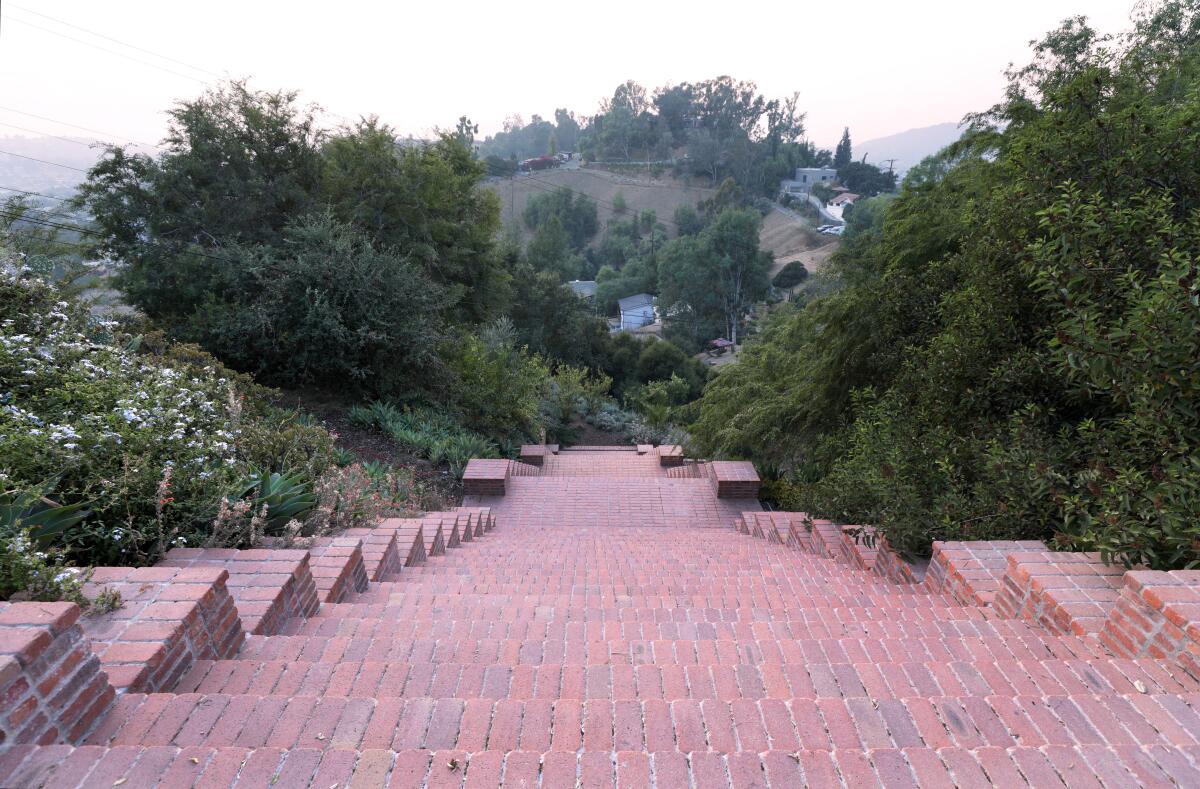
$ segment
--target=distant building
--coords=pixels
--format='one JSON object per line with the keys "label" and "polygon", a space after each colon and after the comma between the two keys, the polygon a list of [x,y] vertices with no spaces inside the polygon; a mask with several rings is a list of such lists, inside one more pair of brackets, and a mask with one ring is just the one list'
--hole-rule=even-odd
{"label": "distant building", "polygon": [[849,192],[844,192],[836,195],[833,199],[829,201],[829,205],[834,206],[841,206],[850,205],[857,201],[862,196]]}
{"label": "distant building", "polygon": [[632,330],[655,323],[656,315],[653,296],[645,293],[641,293],[618,300],[620,319],[619,329],[624,330]]}
{"label": "distant building", "polygon": [[585,281],[576,280],[568,282],[568,286],[574,293],[582,298],[590,300],[594,298],[597,290],[597,283],[594,281]]}
{"label": "distant building", "polygon": [[794,179],[780,181],[780,189],[783,193],[793,195],[805,195],[811,192],[812,187],[816,184],[824,184],[830,187],[837,177],[837,171],[833,168],[796,168]]}

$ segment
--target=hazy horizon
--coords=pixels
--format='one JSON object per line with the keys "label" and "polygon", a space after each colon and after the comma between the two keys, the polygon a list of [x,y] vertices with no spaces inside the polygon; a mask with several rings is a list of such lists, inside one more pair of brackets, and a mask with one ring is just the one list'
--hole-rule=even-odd
{"label": "hazy horizon", "polygon": [[[481,136],[499,131],[507,115],[552,117],[557,106],[586,117],[622,81],[631,78],[648,88],[723,75],[754,81],[768,98],[799,92],[810,138],[821,147],[833,147],[845,125],[859,141],[953,120],[1000,99],[1006,65],[1029,60],[1029,44],[1068,16],[1085,13],[1102,32],[1126,30],[1133,0],[1015,0],[1000,14],[939,0],[906,6],[867,0],[821,19],[798,4],[780,8],[764,2],[739,3],[736,18],[708,15],[693,5],[612,3],[605,13],[561,10],[542,2],[464,10],[460,7],[378,8],[358,0],[331,6],[308,3],[234,3],[222,0],[188,8],[139,0],[101,5],[75,0],[4,3],[0,40],[0,80],[6,87],[0,105],[137,140],[158,141],[165,128],[164,110],[177,100],[192,97],[222,77],[249,77],[254,88],[292,88],[329,111],[328,123],[375,113],[403,134],[427,137],[435,127],[450,128],[463,113],[479,124]],[[0,108],[0,135],[81,135],[78,130]],[[154,52],[133,50],[93,32]]]}

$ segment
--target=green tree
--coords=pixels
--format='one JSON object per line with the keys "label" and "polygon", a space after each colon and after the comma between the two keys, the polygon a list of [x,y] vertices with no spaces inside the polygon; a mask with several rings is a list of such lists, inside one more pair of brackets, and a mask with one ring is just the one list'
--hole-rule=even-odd
{"label": "green tree", "polygon": [[507,298],[506,276],[495,254],[494,239],[499,229],[499,200],[494,193],[479,186],[487,167],[476,158],[460,132],[444,134],[434,145],[398,148],[394,129],[370,117],[330,138],[322,148],[323,167],[320,196],[336,217],[365,231],[379,245],[404,250],[435,282],[445,287],[457,299],[457,317],[468,322],[488,319],[503,309]]}
{"label": "green tree", "polygon": [[1197,275],[1200,125],[1200,10],[1195,3],[1172,0],[1139,6],[1133,30],[1118,38],[1102,36],[1077,17],[1040,41],[1031,65],[1011,71],[1004,101],[975,117],[965,138],[912,170],[898,195],[858,210],[832,267],[841,289],[774,317],[734,364],[707,386],[692,433],[706,452],[742,454],[783,473],[783,505],[843,521],[875,524],[900,551],[926,556],[935,539],[1041,538],[1067,549],[1096,550],[1113,561],[1168,569],[1200,565],[1200,504],[1194,473],[1200,452],[1200,418],[1196,413],[1200,290]]}
{"label": "green tree", "polygon": [[697,237],[681,237],[670,242],[663,250],[659,265],[661,300],[669,320],[692,321],[698,328],[719,325],[729,339],[736,343],[741,322],[751,304],[764,297],[770,285],[768,275],[771,264],[771,255],[758,249],[760,218],[756,212],[743,209],[725,209]]}
{"label": "green tree", "polygon": [[839,172],[843,169],[850,165],[853,160],[851,139],[848,127],[846,127],[841,139],[837,145],[834,152],[833,165]]}
{"label": "green tree", "polygon": [[109,147],[79,189],[78,204],[90,212],[99,231],[96,253],[121,261],[117,282],[131,304],[185,335],[184,323],[216,289],[210,255],[219,257],[230,244],[277,243],[289,221],[312,207],[321,177],[320,134],[315,124],[313,108],[298,106],[296,92],[253,91],[243,82],[229,82],[207,91],[196,100],[181,102],[168,111],[168,131],[157,158],[118,147]]}
{"label": "green tree", "polygon": [[300,219],[285,228],[282,243],[240,246],[228,251],[229,261],[209,261],[218,286],[210,298],[190,319],[197,341],[240,369],[252,371],[275,384],[314,384],[350,389],[369,396],[385,396],[416,388],[413,382],[426,381],[440,366],[435,353],[449,300],[444,290],[429,280],[420,267],[396,250],[379,250],[365,234],[323,213]]}
{"label": "green tree", "polygon": [[581,259],[571,249],[570,237],[557,215],[551,215],[540,226],[528,245],[526,253],[527,260],[536,270],[549,272],[558,276],[562,282],[577,279],[580,273]]}
{"label": "green tree", "polygon": [[530,197],[522,214],[523,220],[527,228],[536,232],[551,216],[557,217],[569,235],[572,248],[580,251],[596,235],[599,225],[596,203],[587,196],[564,187],[553,192],[541,192]]}

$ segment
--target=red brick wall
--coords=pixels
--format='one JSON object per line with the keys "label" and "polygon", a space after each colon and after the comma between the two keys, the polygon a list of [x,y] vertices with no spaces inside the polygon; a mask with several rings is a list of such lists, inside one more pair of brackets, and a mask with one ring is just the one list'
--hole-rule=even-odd
{"label": "red brick wall", "polygon": [[78,622],[80,610],[74,603],[0,603],[0,746],[28,743],[45,744],[79,742],[114,701],[115,693],[105,674],[101,672],[99,659],[91,653]]}
{"label": "red brick wall", "polygon": [[1115,606],[1100,632],[1100,640],[1118,656],[1139,658],[1147,656],[1177,664],[1194,677],[1200,680],[1200,571],[1132,571],[1125,574],[1125,582]]}

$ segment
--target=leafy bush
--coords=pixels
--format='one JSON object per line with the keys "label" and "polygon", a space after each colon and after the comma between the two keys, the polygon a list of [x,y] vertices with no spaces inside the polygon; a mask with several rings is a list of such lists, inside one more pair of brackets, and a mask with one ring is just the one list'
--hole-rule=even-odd
{"label": "leafy bush", "polygon": [[440,337],[441,314],[450,299],[415,265],[398,252],[377,249],[365,234],[321,213],[298,219],[284,228],[282,245],[235,248],[208,265],[221,277],[214,287],[221,297],[212,297],[175,332],[198,343],[232,365],[277,384],[319,384],[375,394],[386,394],[411,387],[412,381],[427,379],[436,362],[435,350]]}
{"label": "leafy bush", "polygon": [[542,360],[516,345],[514,329],[510,321],[503,319],[479,334],[461,336],[453,346],[446,347],[444,354],[455,380],[448,395],[453,408],[464,427],[497,443],[521,443],[538,438],[540,431],[539,406],[550,373]]}
{"label": "leafy bush", "polygon": [[1099,551],[1106,560],[1163,569],[1200,566],[1200,382],[1195,361],[1200,357],[1200,279],[1196,264],[1200,241],[1200,123],[1200,11],[1194,3],[1169,0],[1139,6],[1133,31],[1119,39],[1100,36],[1081,18],[1070,19],[1036,46],[1034,63],[1011,73],[1005,101],[975,120],[962,141],[910,171],[899,196],[860,206],[833,264],[843,287],[769,323],[761,338],[707,387],[693,432],[708,451],[751,457],[788,475],[779,495],[785,505],[843,521],[875,524],[899,550],[928,556],[932,539],[1044,538],[1061,548]]}
{"label": "leafy bush", "polygon": [[796,260],[788,263],[776,275],[771,283],[777,288],[784,289],[789,289],[799,284],[807,279],[809,273],[801,261]]}
{"label": "leafy bush", "polygon": [[297,423],[293,414],[270,407],[262,390],[192,346],[165,346],[155,334],[138,339],[121,333],[117,324],[95,320],[83,306],[61,296],[57,289],[9,262],[0,275],[0,489],[27,494],[55,479],[54,498],[61,505],[87,510],[87,517],[64,525],[54,538],[66,561],[83,566],[150,563],[172,545],[206,542],[219,505],[253,465],[297,472],[310,479],[328,464],[333,441],[321,427]]}

